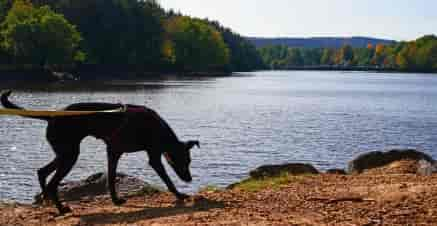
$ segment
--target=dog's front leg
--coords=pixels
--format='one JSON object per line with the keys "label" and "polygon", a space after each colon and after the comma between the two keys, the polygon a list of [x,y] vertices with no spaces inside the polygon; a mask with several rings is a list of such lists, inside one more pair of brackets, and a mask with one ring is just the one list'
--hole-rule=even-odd
{"label": "dog's front leg", "polygon": [[188,198],[189,196],[178,191],[166,172],[166,171],[161,161],[161,160],[160,156],[153,156],[155,157],[151,157],[149,163],[151,166],[153,168],[163,181],[165,183],[169,190],[171,192],[175,195],[177,199],[182,200]]}

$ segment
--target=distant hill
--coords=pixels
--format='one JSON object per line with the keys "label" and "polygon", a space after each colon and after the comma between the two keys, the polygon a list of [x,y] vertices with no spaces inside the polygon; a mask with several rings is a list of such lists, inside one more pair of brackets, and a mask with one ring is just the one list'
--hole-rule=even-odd
{"label": "distant hill", "polygon": [[306,38],[268,38],[250,37],[246,38],[253,43],[257,48],[259,48],[270,45],[283,45],[291,47],[314,48],[339,48],[347,44],[355,48],[362,47],[366,47],[369,43],[373,45],[379,44],[383,44],[388,45],[396,43],[396,41],[392,40],[379,39],[366,37],[349,37],[345,38],[341,37],[328,37]]}

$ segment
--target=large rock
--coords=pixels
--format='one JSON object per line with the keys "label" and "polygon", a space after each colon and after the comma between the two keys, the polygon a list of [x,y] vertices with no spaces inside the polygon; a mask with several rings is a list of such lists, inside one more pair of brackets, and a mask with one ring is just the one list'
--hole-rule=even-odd
{"label": "large rock", "polygon": [[[60,198],[66,201],[79,200],[86,198],[90,198],[100,196],[109,195],[109,192],[107,188],[107,179],[106,174],[102,173],[97,173],[83,180],[78,181],[74,181],[63,183],[59,186],[59,194]],[[120,196],[139,193],[148,194],[159,192],[159,190],[153,187],[147,183],[139,179],[125,174],[117,173],[116,182],[116,187],[118,192]],[[35,196],[34,204],[38,204],[42,203],[43,199],[41,193]]]}
{"label": "large rock", "polygon": [[361,173],[365,171],[370,169],[382,167],[390,164],[397,161],[406,160],[413,160],[417,163],[415,172],[421,175],[428,175],[432,173],[434,169],[435,160],[428,155],[422,152],[412,149],[394,149],[386,152],[376,151],[370,152],[360,155],[353,160],[349,162],[348,167],[348,173],[352,174],[357,173]]}
{"label": "large rock", "polygon": [[311,165],[310,164],[294,163],[289,163],[291,164],[275,165],[267,165],[261,166],[254,170],[250,172],[250,176],[255,179],[266,177],[271,177],[278,176],[285,173],[293,175],[308,174],[319,174],[318,170]]}

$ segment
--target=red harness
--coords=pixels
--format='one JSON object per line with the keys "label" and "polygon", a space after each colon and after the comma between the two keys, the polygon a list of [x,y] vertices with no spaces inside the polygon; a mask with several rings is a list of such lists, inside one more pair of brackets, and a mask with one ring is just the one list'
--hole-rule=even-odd
{"label": "red harness", "polygon": [[[125,114],[124,118],[120,124],[120,126],[116,128],[112,131],[111,135],[105,137],[105,141],[108,143],[113,144],[117,144],[119,141],[119,137],[121,130],[125,127],[128,122],[128,118],[130,118],[126,115]],[[122,112],[127,113],[142,113],[146,111],[146,108],[138,106],[133,106],[123,105],[124,111]]]}

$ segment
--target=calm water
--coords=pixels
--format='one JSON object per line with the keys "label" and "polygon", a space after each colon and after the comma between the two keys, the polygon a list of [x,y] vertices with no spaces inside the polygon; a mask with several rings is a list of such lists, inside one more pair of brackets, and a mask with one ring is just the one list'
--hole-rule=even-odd
{"label": "calm water", "polygon": [[[200,139],[202,149],[194,149],[192,168],[194,180],[193,184],[184,184],[171,174],[178,187],[187,192],[193,192],[207,185],[225,186],[247,176],[248,171],[260,165],[293,162],[311,163],[320,169],[346,166],[346,162],[359,153],[390,147],[409,147],[421,149],[437,158],[437,76],[416,74],[351,73],[335,72],[262,72],[242,74],[223,78],[171,78],[132,82],[113,82],[100,86],[89,84],[76,85],[54,84],[44,86],[19,88],[11,98],[25,107],[36,109],[60,108],[74,102],[97,101],[143,104],[155,109],[169,122],[181,139]],[[45,121],[0,116],[0,199],[30,201],[35,193],[39,192],[35,171],[54,157],[44,138]],[[92,137],[83,141],[80,159],[66,180],[83,178],[93,173],[106,170],[105,145]],[[146,153],[125,154],[120,163],[119,171],[128,173],[162,186],[160,180],[148,165]]]}

